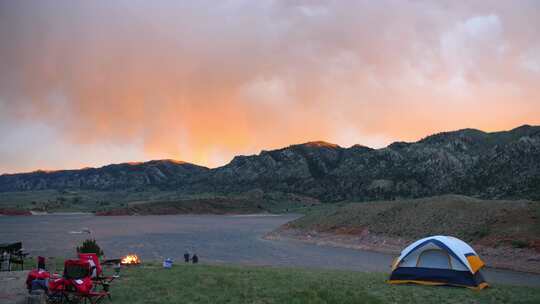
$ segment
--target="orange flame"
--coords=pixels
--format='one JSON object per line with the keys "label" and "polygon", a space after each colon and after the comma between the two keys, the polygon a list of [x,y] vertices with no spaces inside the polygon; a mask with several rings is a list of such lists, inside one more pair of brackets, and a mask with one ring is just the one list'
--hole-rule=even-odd
{"label": "orange flame", "polygon": [[128,254],[130,255],[126,255],[121,261],[121,264],[140,264],[141,262],[139,258],[136,254]]}

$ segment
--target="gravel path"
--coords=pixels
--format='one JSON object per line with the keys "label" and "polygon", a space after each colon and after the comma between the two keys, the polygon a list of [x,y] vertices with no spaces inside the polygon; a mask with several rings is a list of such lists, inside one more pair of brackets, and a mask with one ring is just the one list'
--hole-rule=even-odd
{"label": "gravel path", "polygon": [[26,298],[27,292],[25,288],[24,289],[24,284],[28,271],[15,271],[11,272],[0,272],[0,303],[26,303]]}

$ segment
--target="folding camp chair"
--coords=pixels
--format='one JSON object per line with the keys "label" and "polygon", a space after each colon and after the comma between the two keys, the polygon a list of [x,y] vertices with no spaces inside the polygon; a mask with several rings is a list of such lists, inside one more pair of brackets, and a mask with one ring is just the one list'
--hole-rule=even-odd
{"label": "folding camp chair", "polygon": [[49,303],[89,303],[94,304],[98,303],[106,297],[110,299],[110,294],[108,289],[98,291],[95,282],[91,279],[92,269],[88,260],[66,260],[64,264],[64,272],[62,278],[54,279],[49,280]]}
{"label": "folding camp chair", "polygon": [[102,289],[108,291],[111,283],[116,277],[110,276],[103,276],[103,269],[99,260],[99,259],[95,253],[79,253],[78,256],[80,260],[85,260],[89,262],[90,266],[91,273],[91,277],[97,288],[101,284]]}
{"label": "folding camp chair", "polygon": [[[0,271],[12,271],[12,264],[16,264],[20,265],[20,270],[24,270],[24,260],[28,253],[24,252],[22,248],[22,242],[15,242],[17,243],[0,244]],[[6,267],[3,267],[5,263]]]}

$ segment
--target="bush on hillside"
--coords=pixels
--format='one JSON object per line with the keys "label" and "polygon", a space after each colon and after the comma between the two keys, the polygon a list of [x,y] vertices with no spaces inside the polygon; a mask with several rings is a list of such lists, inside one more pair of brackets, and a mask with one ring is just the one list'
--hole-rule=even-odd
{"label": "bush on hillside", "polygon": [[511,245],[512,243],[512,247],[517,248],[527,248],[529,247],[529,243],[527,241],[519,240],[512,240]]}

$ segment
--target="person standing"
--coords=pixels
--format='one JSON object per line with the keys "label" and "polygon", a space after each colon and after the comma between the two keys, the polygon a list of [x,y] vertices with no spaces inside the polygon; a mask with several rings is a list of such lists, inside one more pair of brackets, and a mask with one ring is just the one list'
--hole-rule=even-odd
{"label": "person standing", "polygon": [[193,264],[197,264],[199,259],[198,258],[197,254],[193,254],[192,261]]}
{"label": "person standing", "polygon": [[184,257],[185,263],[189,263],[190,259],[190,255],[188,251],[187,250],[184,254]]}

